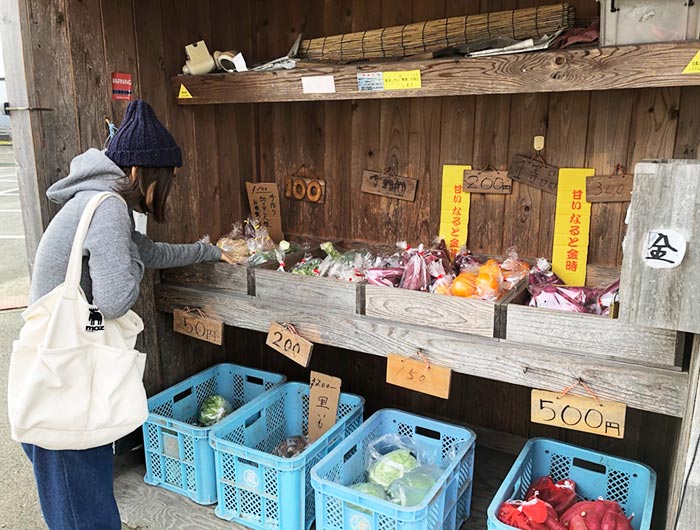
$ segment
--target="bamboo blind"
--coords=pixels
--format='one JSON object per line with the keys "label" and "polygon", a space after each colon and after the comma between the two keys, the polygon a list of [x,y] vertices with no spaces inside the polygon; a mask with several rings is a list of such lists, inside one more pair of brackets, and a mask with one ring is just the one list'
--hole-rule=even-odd
{"label": "bamboo blind", "polygon": [[351,61],[380,58],[404,57],[416,54],[435,51],[446,47],[481,41],[499,37],[509,37],[520,40],[551,35],[559,29],[572,27],[574,22],[574,8],[567,3],[475,15],[454,17],[405,25],[324,37],[301,41],[299,57],[318,60],[337,61]]}

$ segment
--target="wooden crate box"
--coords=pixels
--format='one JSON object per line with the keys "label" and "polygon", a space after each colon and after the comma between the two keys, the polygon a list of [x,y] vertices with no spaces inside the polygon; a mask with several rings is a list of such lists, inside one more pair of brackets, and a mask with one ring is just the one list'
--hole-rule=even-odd
{"label": "wooden crate box", "polygon": [[363,314],[380,319],[487,337],[499,338],[504,334],[503,317],[506,305],[512,301],[522,299],[526,293],[526,282],[522,281],[500,300],[495,302],[381,286],[369,285],[364,286],[364,309]]}
{"label": "wooden crate box", "polygon": [[238,294],[254,294],[254,285],[250,267],[238,264],[230,264],[222,262],[207,262],[186,267],[162,270],[161,276],[163,283],[175,284],[196,287],[222,289]]}
{"label": "wooden crate box", "polygon": [[[293,274],[289,273],[303,258],[305,253],[299,253],[288,257],[285,261],[285,272],[277,271],[278,263],[268,263],[252,269],[254,277],[254,293],[256,297],[268,300],[279,300],[296,304],[300,306],[319,307],[338,310],[353,313],[359,312],[362,298],[362,283],[346,282],[330,278]],[[320,247],[315,247],[308,252],[314,257],[324,258],[325,254]]]}
{"label": "wooden crate box", "polygon": [[509,341],[560,349],[565,352],[580,353],[608,358],[620,359],[646,365],[670,368],[681,367],[685,334],[674,331],[640,326],[598,315],[573,313],[564,311],[538,308],[512,303],[506,306],[506,326],[505,339]]}

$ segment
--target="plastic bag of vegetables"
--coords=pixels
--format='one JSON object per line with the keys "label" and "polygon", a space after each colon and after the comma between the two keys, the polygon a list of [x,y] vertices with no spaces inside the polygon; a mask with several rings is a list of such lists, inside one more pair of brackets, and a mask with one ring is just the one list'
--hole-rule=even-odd
{"label": "plastic bag of vegetables", "polygon": [[322,261],[320,258],[315,258],[308,252],[301,261],[296,264],[293,268],[291,272],[293,274],[297,274],[309,276],[319,276],[319,268]]}
{"label": "plastic bag of vegetables", "polygon": [[[356,491],[382,500],[386,500],[386,493],[384,487],[378,484],[367,482],[353,484],[350,488]],[[352,504],[348,504],[349,508],[365,513],[372,513],[371,510]]]}
{"label": "plastic bag of vegetables", "polygon": [[394,481],[402,477],[408,472],[421,465],[430,465],[438,463],[440,447],[431,447],[417,442],[409,437],[391,433],[380,437],[372,442],[368,448],[368,475],[369,481],[387,487]]}
{"label": "plastic bag of vegetables", "polygon": [[428,465],[418,467],[404,474],[404,476],[393,481],[387,489],[387,493],[392,501],[404,507],[411,507],[419,505],[426,497],[429,492],[439,479],[443,471],[440,467],[432,465]]}
{"label": "plastic bag of vegetables", "polygon": [[215,424],[232,412],[232,405],[222,395],[211,395],[204,400],[200,408],[198,419],[200,425],[204,427],[208,427]]}
{"label": "plastic bag of vegetables", "polygon": [[428,272],[426,261],[423,251],[423,245],[419,245],[418,249],[412,249],[408,251],[410,257],[408,260],[401,283],[399,287],[405,289],[423,291],[428,291],[430,283],[430,276]]}
{"label": "plastic bag of vegetables", "polygon": [[397,449],[387,454],[382,456],[371,465],[368,470],[368,477],[371,482],[378,484],[386,488],[396,480],[402,478],[405,474],[418,466],[418,462],[408,449]]}

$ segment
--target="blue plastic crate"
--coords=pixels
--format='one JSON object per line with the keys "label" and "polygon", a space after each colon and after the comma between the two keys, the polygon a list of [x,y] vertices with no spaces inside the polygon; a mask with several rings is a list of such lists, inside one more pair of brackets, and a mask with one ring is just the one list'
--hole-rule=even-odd
{"label": "blue plastic crate", "polygon": [[222,519],[235,521],[254,529],[308,530],[314,521],[314,498],[310,480],[310,469],[345,437],[360,426],[363,416],[364,398],[341,392],[336,425],[294,458],[284,458],[271,455],[279,443],[289,437],[308,433],[309,384],[287,383],[271,391],[262,398],[240,410],[236,417],[224,420],[211,431],[210,442],[215,449],[217,482],[219,501],[215,514]]}
{"label": "blue plastic crate", "polygon": [[[316,530],[457,530],[470,515],[476,434],[469,429],[452,425],[399,411],[385,409],[374,414],[356,431],[341,443],[312,470],[312,482],[315,489],[316,505]],[[366,481],[370,443],[384,435],[393,433],[409,437],[431,449],[435,449],[440,456],[440,465],[445,467],[444,472],[421,504],[407,508],[355,491],[347,486]]]}
{"label": "blue plastic crate", "polygon": [[646,465],[553,440],[535,438],[528,441],[496,494],[487,511],[489,530],[511,530],[513,528],[497,520],[497,512],[501,504],[508,500],[522,500],[531,483],[540,477],[550,475],[555,482],[567,478],[576,482],[577,495],[582,500],[595,500],[600,497],[618,502],[628,516],[635,514],[631,524],[635,530],[650,530],[656,483],[656,473]]}
{"label": "blue plastic crate", "polygon": [[224,396],[232,405],[235,410],[259,397],[267,391],[284,382],[286,378],[280,375],[230,364],[219,364],[189,378],[152,397],[148,401],[150,414],[143,428],[146,468],[145,482],[184,495],[201,504],[213,504],[217,502],[214,458],[213,451],[209,444],[209,433],[213,427],[200,427],[197,422],[198,412],[203,401],[211,395],[218,394]]}

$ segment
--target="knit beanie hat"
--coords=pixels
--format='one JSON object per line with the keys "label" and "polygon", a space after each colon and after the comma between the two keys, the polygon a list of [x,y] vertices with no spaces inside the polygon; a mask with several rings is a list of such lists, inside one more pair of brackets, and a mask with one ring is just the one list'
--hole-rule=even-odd
{"label": "knit beanie hat", "polygon": [[159,121],[150,105],[142,100],[135,100],[130,103],[126,111],[125,116],[118,130],[109,142],[106,154],[113,162],[121,167],[178,167],[182,166],[182,158],[181,151],[174,139],[164,126]]}

